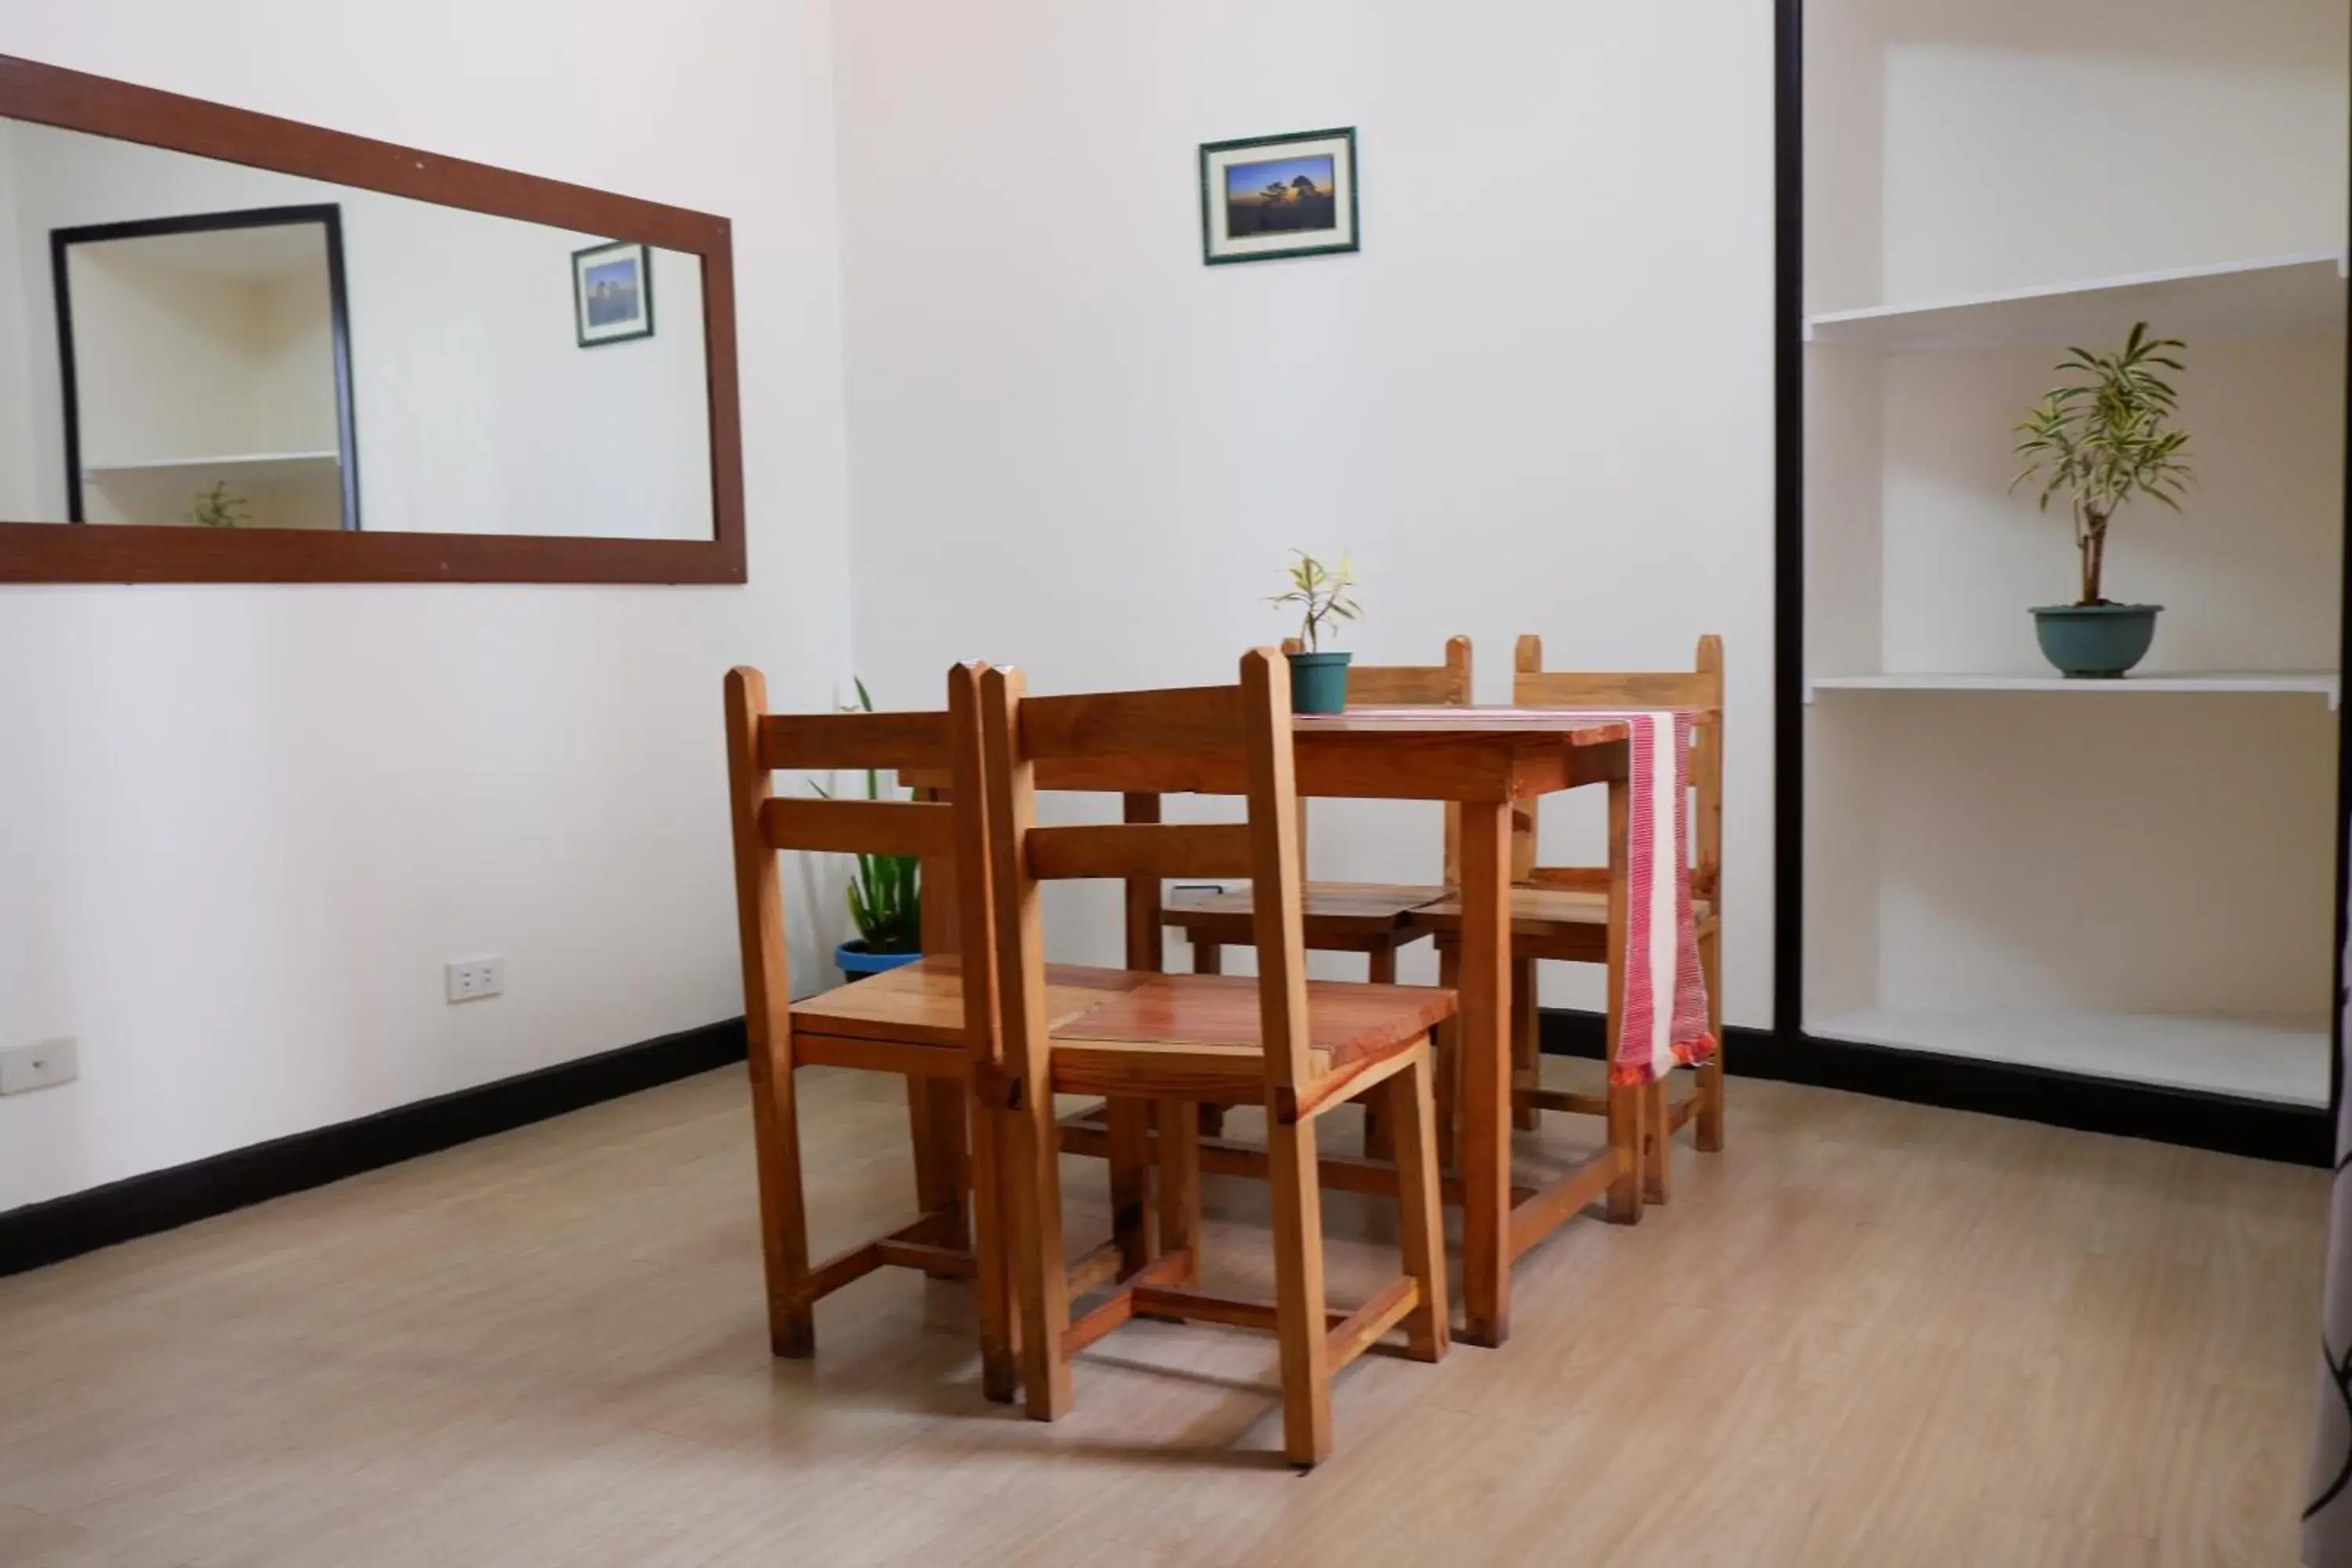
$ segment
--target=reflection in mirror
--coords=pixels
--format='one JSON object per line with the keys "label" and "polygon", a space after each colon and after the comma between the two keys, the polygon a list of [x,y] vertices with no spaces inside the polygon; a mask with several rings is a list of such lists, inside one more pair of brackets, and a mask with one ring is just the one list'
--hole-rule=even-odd
{"label": "reflection in mirror", "polygon": [[49,248],[57,302],[68,516],[74,521],[215,527],[357,528],[355,464],[345,416],[350,405],[338,209],[331,205],[187,216],[52,230]]}
{"label": "reflection in mirror", "polygon": [[709,540],[714,524],[699,258],[23,121],[0,121],[0,520],[110,524]]}

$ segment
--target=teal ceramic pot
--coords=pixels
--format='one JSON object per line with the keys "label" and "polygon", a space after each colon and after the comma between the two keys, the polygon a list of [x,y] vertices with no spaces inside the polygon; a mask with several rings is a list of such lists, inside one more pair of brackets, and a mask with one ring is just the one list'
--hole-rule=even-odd
{"label": "teal ceramic pot", "polygon": [[1303,714],[1336,714],[1345,708],[1348,670],[1352,656],[1349,651],[1318,651],[1288,653],[1291,676],[1292,710]]}
{"label": "teal ceramic pot", "polygon": [[854,981],[917,962],[923,956],[920,952],[876,953],[866,951],[863,939],[854,939],[837,945],[835,952],[837,966],[847,980]]}
{"label": "teal ceramic pot", "polygon": [[2119,679],[2143,658],[2151,646],[2159,605],[2112,605],[2042,606],[2032,608],[2041,651],[2066,677],[2070,679]]}

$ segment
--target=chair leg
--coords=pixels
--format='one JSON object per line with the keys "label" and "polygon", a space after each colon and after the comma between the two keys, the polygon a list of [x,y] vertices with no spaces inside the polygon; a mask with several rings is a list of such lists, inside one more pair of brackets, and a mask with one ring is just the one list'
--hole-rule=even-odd
{"label": "chair leg", "polygon": [[1034,1420],[1053,1421],[1066,1414],[1071,1403],[1069,1365],[1062,1348],[1068,1323],[1067,1279],[1064,1253],[1057,1125],[1051,1093],[1024,1094],[1024,1104],[1009,1113],[1006,1198],[1013,1212],[1014,1276],[1020,1308],[1018,1340],[1026,1412]]}
{"label": "chair leg", "polygon": [[1699,941],[1699,955],[1707,987],[1710,1030],[1717,1042],[1714,1055],[1698,1068],[1696,1076],[1700,1100],[1695,1118],[1694,1145],[1702,1152],[1717,1152],[1724,1148],[1725,1093],[1725,1048],[1720,993],[1720,924]]}
{"label": "chair leg", "polygon": [[1009,1268],[1012,1253],[1003,1194],[1003,1129],[1001,1113],[992,1113],[991,1105],[1002,1103],[1001,1091],[991,1091],[995,1074],[983,1065],[970,1097],[972,1202],[977,1303],[981,1330],[983,1396],[995,1403],[1010,1403],[1016,1394],[1018,1381],[1014,1323],[1016,1310]]}
{"label": "chair leg", "polygon": [[947,1150],[946,1138],[939,1125],[938,1105],[929,1092],[929,1079],[910,1073],[904,1078],[910,1145],[914,1162],[917,1206],[926,1215],[944,1212],[957,1202],[954,1161]]}
{"label": "chair leg", "polygon": [[1643,1150],[1645,1118],[1643,1086],[1612,1082],[1607,1089],[1607,1141],[1617,1161],[1617,1176],[1606,1191],[1605,1215],[1612,1224],[1638,1224],[1643,1213]]}
{"label": "chair leg", "polygon": [[1531,1094],[1540,1087],[1538,1016],[1537,1002],[1537,965],[1533,959],[1517,958],[1512,963],[1512,1081],[1514,1095],[1512,1125],[1519,1131],[1537,1131],[1540,1125],[1540,1110],[1530,1101],[1522,1101],[1521,1093]]}
{"label": "chair leg", "polygon": [[1643,1134],[1643,1200],[1645,1204],[1664,1205],[1671,1198],[1672,1158],[1669,1082],[1664,1078],[1642,1087]]}
{"label": "chair leg", "polygon": [[[1395,1159],[1395,1135],[1389,1121],[1385,1096],[1370,1096],[1364,1102],[1363,1154],[1370,1159],[1391,1160]],[[1396,980],[1396,950],[1392,944],[1373,947],[1369,952],[1369,980],[1371,984],[1394,984]]]}
{"label": "chair leg", "polygon": [[[1440,1167],[1450,1170],[1457,1166],[1456,1140],[1459,1123],[1458,1104],[1460,1078],[1458,1022],[1450,1018],[1433,1030],[1433,1087]],[[1453,990],[1459,986],[1461,964],[1458,944],[1439,944],[1440,986]]]}
{"label": "chair leg", "polygon": [[969,1135],[971,1114],[969,1086],[962,1079],[940,1077],[925,1079],[924,1088],[931,1102],[930,1133],[940,1174],[940,1195],[951,1218],[943,1244],[961,1248],[973,1245],[969,1200],[973,1186],[973,1160]]}
{"label": "chair leg", "polygon": [[798,1359],[812,1356],[814,1351],[813,1306],[803,1299],[809,1273],[808,1244],[791,1050],[788,1039],[776,1061],[764,1060],[755,1052],[751,1067],[761,1219],[772,1352],[778,1357]]}
{"label": "chair leg", "polygon": [[1198,1282],[1201,1226],[1200,1134],[1199,1107],[1191,1102],[1168,1100],[1158,1103],[1159,1156],[1160,1248],[1162,1256],[1190,1255],[1179,1283],[1190,1286]]}
{"label": "chair leg", "polygon": [[1392,1076],[1384,1087],[1391,1121],[1396,1129],[1396,1159],[1401,1215],[1400,1243],[1405,1272],[1417,1282],[1422,1299],[1405,1322],[1409,1355],[1417,1360],[1435,1363],[1447,1352],[1450,1328],[1433,1089],[1433,1060],[1425,1048],[1419,1061]]}
{"label": "chair leg", "polygon": [[1282,1388],[1284,1399],[1286,1456],[1294,1466],[1310,1467],[1328,1458],[1331,1447],[1328,1353],[1318,1165],[1313,1119],[1286,1124],[1269,1096],[1267,1116]]}
{"label": "chair leg", "polygon": [[1146,1266],[1155,1257],[1150,1181],[1152,1105],[1149,1100],[1115,1097],[1107,1102],[1108,1168],[1113,1229],[1120,1249],[1122,1273],[1130,1273]]}

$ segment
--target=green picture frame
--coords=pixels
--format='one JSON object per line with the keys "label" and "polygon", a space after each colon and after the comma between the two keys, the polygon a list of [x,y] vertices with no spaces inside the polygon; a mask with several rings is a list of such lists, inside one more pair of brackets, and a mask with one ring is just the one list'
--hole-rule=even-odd
{"label": "green picture frame", "polygon": [[1361,249],[1356,130],[1351,126],[1202,143],[1199,152],[1202,259],[1209,266],[1355,252]]}

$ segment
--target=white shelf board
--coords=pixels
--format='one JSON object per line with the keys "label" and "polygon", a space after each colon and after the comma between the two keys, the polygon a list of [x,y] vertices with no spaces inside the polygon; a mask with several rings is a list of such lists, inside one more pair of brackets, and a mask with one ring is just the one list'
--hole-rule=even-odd
{"label": "white shelf board", "polygon": [[2341,328],[2346,317],[2345,255],[2329,251],[2072,282],[1974,297],[1816,314],[1804,320],[1806,342],[1887,352],[2064,343],[2121,337],[2134,321],[2147,320],[2166,335],[2189,339]]}
{"label": "white shelf board", "polygon": [[2076,695],[2172,694],[2305,694],[2322,697],[2332,710],[2340,703],[2340,676],[2335,671],[2280,671],[2273,672],[2156,672],[2130,675],[2119,679],[2070,679],[2053,673],[2023,674],[1978,673],[1904,673],[1808,677],[1803,700],[1811,705],[1821,691],[2053,692]]}
{"label": "white shelf board", "polygon": [[109,474],[280,467],[303,464],[339,464],[341,456],[336,450],[241,454],[86,465],[81,471],[85,479],[98,479]]}
{"label": "white shelf board", "polygon": [[1807,1022],[1805,1031],[1811,1036],[2302,1105],[2326,1106],[2329,1089],[2329,1030],[2325,1018],[2211,1018],[2162,1015],[2011,1008],[1872,1008]]}

